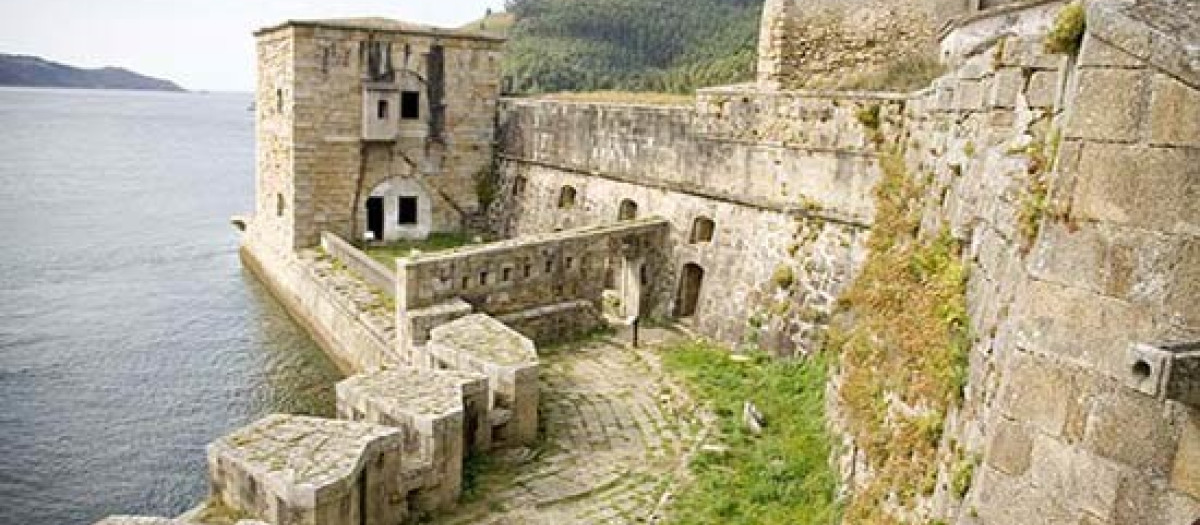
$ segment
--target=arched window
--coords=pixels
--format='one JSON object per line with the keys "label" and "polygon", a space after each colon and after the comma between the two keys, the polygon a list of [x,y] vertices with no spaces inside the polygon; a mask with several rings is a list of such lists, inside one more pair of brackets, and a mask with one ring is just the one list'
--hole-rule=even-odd
{"label": "arched window", "polygon": [[638,207],[637,203],[629,199],[625,199],[621,201],[619,208],[618,220],[631,220],[637,218],[638,211]]}
{"label": "arched window", "polygon": [[573,208],[576,204],[577,192],[575,188],[571,186],[563,186],[560,192],[558,204],[558,208],[565,209]]}
{"label": "arched window", "polygon": [[693,223],[690,239],[690,243],[704,243],[711,242],[713,238],[715,228],[715,224],[713,220],[706,217],[697,217]]}

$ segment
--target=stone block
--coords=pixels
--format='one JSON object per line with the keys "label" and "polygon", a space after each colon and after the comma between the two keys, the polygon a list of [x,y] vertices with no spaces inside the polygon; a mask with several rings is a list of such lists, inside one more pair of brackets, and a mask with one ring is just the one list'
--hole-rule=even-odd
{"label": "stone block", "polygon": [[1150,112],[1150,144],[1196,147],[1200,147],[1200,91],[1186,85],[1172,77],[1162,73],[1158,73],[1153,76]]}
{"label": "stone block", "polygon": [[1194,413],[1184,422],[1170,477],[1171,487],[1193,498],[1200,506],[1200,415]]}
{"label": "stone block", "polygon": [[1200,194],[1200,150],[1185,148],[1163,148],[1090,143],[1085,145],[1080,164],[1072,207],[1072,211],[1077,217],[1125,224],[1166,233],[1200,235],[1200,206],[1195,205]]}
{"label": "stone block", "polygon": [[487,377],[475,373],[409,368],[398,368],[354,376],[339,383],[336,388],[339,418],[403,428],[405,437],[405,469],[422,474],[406,483],[405,490],[416,490],[415,506],[422,511],[429,512],[452,508],[461,493],[463,459],[471,453],[485,451],[490,444],[490,428],[488,424],[488,400]]}
{"label": "stone block", "polygon": [[962,80],[958,84],[954,92],[954,96],[953,109],[961,111],[977,111],[982,109],[984,105],[986,93],[981,82],[977,80]]}
{"label": "stone block", "polygon": [[1084,69],[1079,71],[1078,89],[1065,132],[1065,137],[1110,141],[1132,142],[1139,139],[1142,117],[1144,113],[1144,95],[1148,86],[1147,72],[1132,70]]}
{"label": "stone block", "polygon": [[1030,485],[1044,497],[1058,498],[1065,502],[1073,513],[1085,512],[1104,517],[1111,515],[1121,482],[1127,477],[1124,469],[1108,460],[1089,453],[1071,444],[1046,436],[1037,436],[1035,440],[1032,465],[1030,471]]}
{"label": "stone block", "polygon": [[1179,416],[1164,402],[1124,387],[1113,385],[1097,396],[1084,444],[1086,448],[1103,457],[1111,459],[1150,476],[1164,477],[1170,472],[1182,428]]}
{"label": "stone block", "polygon": [[1122,301],[1082,289],[1035,280],[1018,296],[1014,306],[1014,314],[1017,321],[1016,344],[1023,348],[1052,354],[1078,362],[1087,363],[1089,368],[1103,371],[1114,377],[1123,376],[1127,368],[1127,346],[1135,341],[1152,340],[1156,333],[1151,312]]}
{"label": "stone block", "polygon": [[1082,392],[1075,372],[1053,362],[1024,353],[1018,353],[1012,357],[997,403],[998,407],[1013,420],[1018,423],[1023,422],[1051,436],[1061,436],[1072,412],[1079,409],[1072,407],[1081,403]]}
{"label": "stone block", "polygon": [[208,459],[212,498],[225,506],[271,523],[305,523],[313,525],[399,525],[407,518],[407,512],[401,484],[403,430],[371,424],[286,415],[272,415],[215,441],[208,446]]}
{"label": "stone block", "polygon": [[532,341],[493,318],[483,314],[474,314],[435,328],[426,350],[439,367],[480,373],[488,377],[492,398],[491,410],[506,410],[512,414],[504,428],[494,429],[493,440],[506,446],[531,444],[537,439],[539,390],[538,383],[538,359],[536,349]]}
{"label": "stone block", "polygon": [[1087,35],[1082,45],[1078,65],[1082,67],[1138,68],[1145,67],[1145,63],[1136,57],[1092,35]]}
{"label": "stone block", "polygon": [[1005,68],[998,71],[995,75],[988,102],[990,106],[1008,108],[1014,107],[1018,97],[1025,88],[1027,81],[1023,71],[1019,68]]}
{"label": "stone block", "polygon": [[987,453],[986,460],[988,464],[999,471],[1015,476],[1022,475],[1029,469],[1033,447],[1033,436],[1019,423],[1006,420],[1001,420],[997,426]]}
{"label": "stone block", "polygon": [[1025,92],[1028,103],[1031,107],[1040,108],[1051,108],[1057,105],[1058,96],[1060,81],[1060,75],[1058,71],[1036,71],[1031,76]]}

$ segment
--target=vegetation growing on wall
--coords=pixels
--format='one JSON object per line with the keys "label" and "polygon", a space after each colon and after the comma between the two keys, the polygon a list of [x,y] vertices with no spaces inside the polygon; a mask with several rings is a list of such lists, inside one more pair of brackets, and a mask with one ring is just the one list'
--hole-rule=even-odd
{"label": "vegetation growing on wall", "polygon": [[1084,34],[1086,26],[1086,18],[1084,5],[1081,0],[1077,0],[1065,6],[1059,11],[1054,22],[1047,35],[1045,42],[1046,51],[1052,53],[1074,54],[1079,50]]}
{"label": "vegetation growing on wall", "polygon": [[1028,252],[1039,234],[1042,222],[1050,207],[1048,173],[1053,170],[1061,137],[1056,129],[1047,139],[1034,141],[1026,149],[1025,153],[1028,158],[1028,175],[1026,192],[1018,212],[1018,231],[1021,235],[1022,249]]}
{"label": "vegetation growing on wall", "polygon": [[689,92],[697,87],[732,83],[752,79],[754,69],[761,0],[590,0],[585,2],[554,0],[509,0],[505,8],[514,18],[504,65],[505,74],[513,79],[511,87],[516,93],[611,90]]}
{"label": "vegetation growing on wall", "polygon": [[[668,515],[673,523],[685,524],[826,525],[837,522],[838,510],[835,500],[837,478],[829,463],[831,449],[824,418],[826,366],[819,357],[803,361],[777,361],[759,353],[742,362],[731,359],[728,350],[702,341],[683,342],[664,351],[664,365],[673,373],[683,377],[697,398],[712,405],[718,419],[715,441],[729,449],[722,451],[701,451],[690,463],[692,477],[674,498]],[[767,421],[761,435],[753,435],[742,423],[743,402],[752,401]]]}
{"label": "vegetation growing on wall", "polygon": [[840,356],[840,405],[845,410],[847,427],[869,464],[870,483],[854,493],[846,510],[847,523],[888,523],[895,520],[886,510],[887,503],[909,508],[917,496],[930,495],[936,486],[938,451],[945,414],[960,401],[966,377],[969,342],[965,295],[966,270],[959,260],[959,244],[946,233],[926,242],[918,238],[921,185],[906,173],[903,160],[897,153],[881,158],[884,175],[875,191],[876,217],[868,243],[869,255],[860,274],[841,299],[838,327],[830,334],[830,349]]}

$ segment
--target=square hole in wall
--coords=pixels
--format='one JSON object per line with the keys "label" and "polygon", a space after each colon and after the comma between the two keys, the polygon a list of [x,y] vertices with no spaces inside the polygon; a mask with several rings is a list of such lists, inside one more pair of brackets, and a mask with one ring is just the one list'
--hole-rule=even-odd
{"label": "square hole in wall", "polygon": [[405,91],[401,93],[401,119],[410,120],[420,119],[420,93],[415,91]]}

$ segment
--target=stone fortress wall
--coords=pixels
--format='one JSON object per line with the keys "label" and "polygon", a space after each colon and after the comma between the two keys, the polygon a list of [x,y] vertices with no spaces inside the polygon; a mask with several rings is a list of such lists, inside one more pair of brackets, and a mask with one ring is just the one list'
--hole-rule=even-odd
{"label": "stone fortress wall", "polygon": [[[536,384],[536,350],[501,320],[536,335],[539,320],[556,319],[556,304],[595,303],[597,290],[628,284],[654,307],[629,309],[626,296],[615,296],[618,314],[677,317],[701,334],[797,356],[818,348],[838,298],[863,262],[874,216],[871,193],[881,178],[880,159],[898,147],[909,173],[923,184],[921,236],[948,233],[963,243],[972,338],[965,401],[944,420],[937,483],[910,508],[878,502],[903,521],[994,524],[1023,522],[1173,525],[1200,517],[1200,418],[1197,395],[1200,325],[1200,207],[1196,203],[1200,164],[1200,76],[1195,48],[1200,36],[1196,0],[1092,0],[1079,53],[1049,54],[1042,43],[1062,0],[1002,4],[960,19],[940,34],[947,74],[913,94],[779,90],[789,84],[773,82],[701,90],[694,107],[654,107],[513,99],[499,103],[494,194],[486,222],[506,243],[416,258],[397,267],[394,311],[376,289],[340,275],[330,255],[312,251],[319,237],[356,239],[363,202],[350,194],[388,178],[433,184],[430,177],[373,168],[383,147],[367,136],[377,124],[358,120],[392,92],[348,87],[328,127],[348,126],[345,149],[316,113],[298,113],[294,127],[261,108],[281,92],[261,87],[259,208],[244,237],[246,259],[317,338],[352,370],[403,376],[404,388],[365,378],[338,390],[342,416],[401,427],[404,444],[376,446],[398,451],[402,483],[383,492],[409,491],[408,509],[437,508],[454,493],[456,460],[473,445],[529,437],[529,385]],[[295,50],[328,28],[352,41],[375,39],[374,32],[291,24],[261,34],[264,86],[303,84],[288,58],[319,55]],[[274,420],[248,430],[257,439],[225,438],[226,449],[263,447],[298,434],[327,433],[360,451],[366,438],[389,440],[377,427]],[[434,216],[455,216],[445,228],[461,226],[476,198],[463,173],[443,177],[445,201],[430,198]],[[815,56],[788,50],[778,31],[764,31],[764,57],[782,78],[808,75]],[[502,285],[548,259],[556,272],[570,266],[567,252],[579,254],[580,274],[548,288],[536,283],[527,297]],[[604,229],[648,228],[650,238],[634,244],[658,263],[645,275],[620,257]],[[333,461],[327,501],[361,500],[371,474]],[[848,491],[870,482],[859,447],[848,440],[840,462]],[[262,454],[232,488],[254,493],[281,459]],[[951,488],[964,453],[978,460],[964,493]],[[442,157],[434,144],[425,166],[475,148],[469,139]],[[779,2],[769,2],[763,27],[779,27]],[[304,453],[283,456],[283,467],[307,468]],[[406,152],[403,125],[388,156]],[[482,314],[530,314],[527,318],[495,320]],[[475,169],[492,160],[464,152]],[[359,148],[358,162],[331,162]],[[437,375],[445,366],[472,377]],[[347,182],[370,172],[370,184]],[[428,393],[405,398],[389,390]]]}
{"label": "stone fortress wall", "polygon": [[1043,44],[1051,13],[1044,1],[1006,12],[1000,34],[971,27],[997,23],[987,17],[964,23],[951,63],[955,69],[912,98],[905,115],[908,170],[928,176],[923,231],[933,233],[945,227],[970,246],[964,257],[970,268],[967,296],[975,337],[965,406],[947,425],[951,435],[983,458],[970,492],[961,503],[945,498],[930,505],[961,523],[1007,523],[1038,516],[1047,523],[1186,524],[1200,517],[1200,414],[1194,399],[1168,393],[1167,384],[1200,382],[1181,368],[1192,358],[1174,351],[1175,376],[1136,349],[1143,343],[1163,347],[1200,338],[1200,205],[1200,76],[1196,68],[1200,23],[1196,1],[1087,2],[1087,29],[1078,55],[1047,54]]}
{"label": "stone fortress wall", "polygon": [[[967,296],[973,334],[966,402],[946,420],[942,450],[961,448],[980,462],[965,498],[952,493],[950,480],[962,459],[946,453],[936,490],[905,515],[914,520],[939,518],[958,523],[1018,523],[1038,515],[1045,523],[1186,524],[1200,515],[1196,468],[1200,454],[1200,418],[1190,393],[1200,380],[1186,371],[1197,355],[1188,341],[1200,339],[1197,243],[1200,119],[1195,1],[1088,2],[1087,29],[1079,54],[1054,54],[1043,49],[1046,35],[1064,2],[1006,3],[964,18],[941,34],[948,72],[927,89],[905,94],[763,90],[761,84],[701,90],[694,109],[507,99],[501,106],[501,190],[491,223],[508,236],[613,220],[626,200],[673,223],[668,248],[676,267],[671,288],[678,289],[685,262],[704,261],[704,285],[694,323],[701,332],[726,340],[759,343],[782,353],[802,352],[816,341],[838,294],[864,256],[863,240],[871,227],[869,188],[878,180],[878,156],[894,143],[903,144],[905,165],[925,184],[923,236],[947,230],[968,247],[963,257],[970,269]],[[700,219],[715,221],[711,244],[692,243],[693,225]],[[851,455],[843,463],[850,488],[870,479]],[[578,202],[561,206],[564,191]]]}

